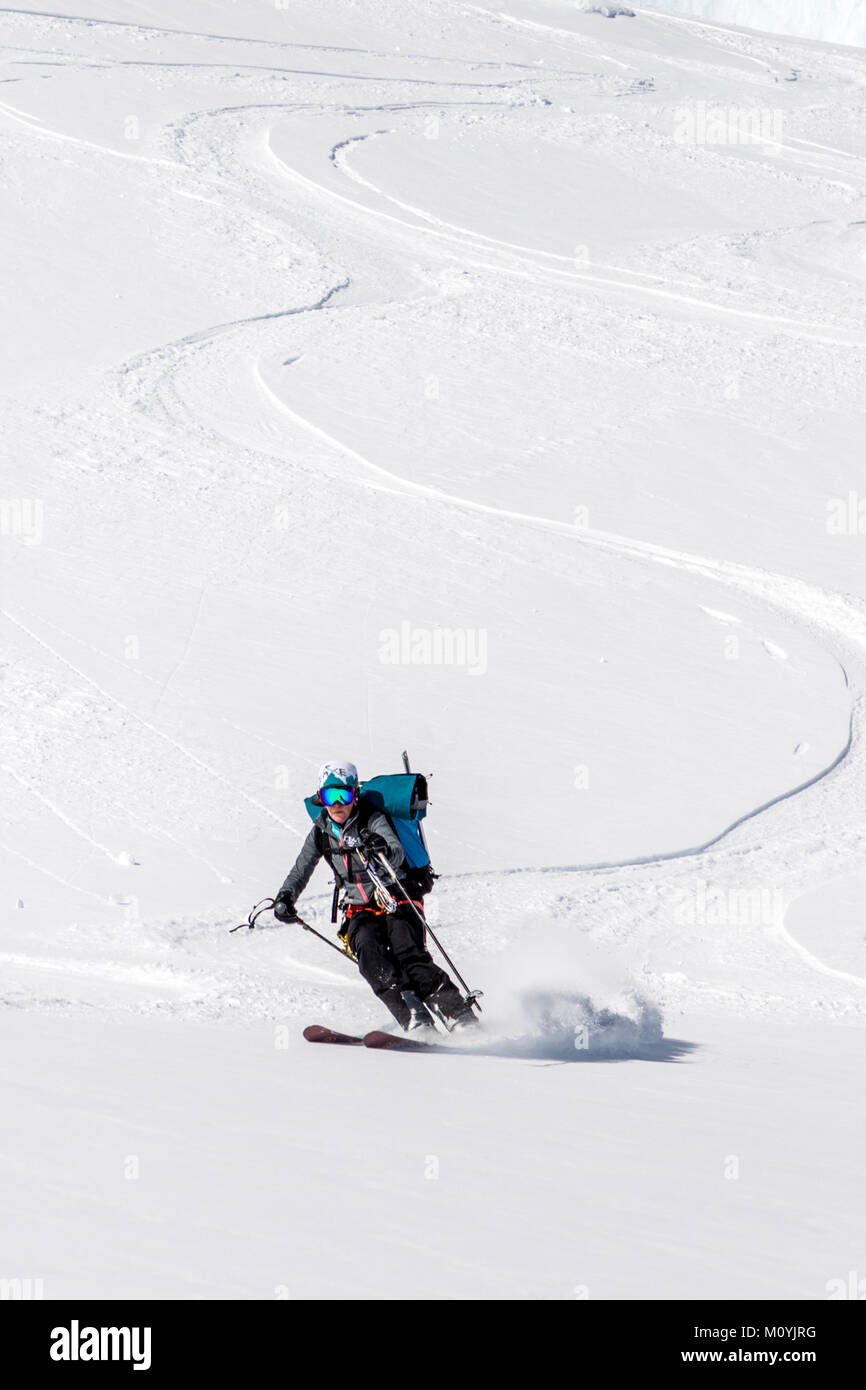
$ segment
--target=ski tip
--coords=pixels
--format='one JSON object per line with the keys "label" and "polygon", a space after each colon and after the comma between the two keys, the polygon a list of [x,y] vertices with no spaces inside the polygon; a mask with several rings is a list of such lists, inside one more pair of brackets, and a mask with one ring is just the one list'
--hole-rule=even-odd
{"label": "ski tip", "polygon": [[377,1048],[383,1048],[392,1047],[400,1043],[403,1040],[395,1035],[380,1031],[373,1030],[364,1035],[363,1042],[366,1047]]}
{"label": "ski tip", "polygon": [[303,1036],[307,1041],[315,1043],[327,1043],[349,1045],[360,1045],[363,1040],[359,1037],[342,1033],[322,1025],[309,1025],[303,1029]]}

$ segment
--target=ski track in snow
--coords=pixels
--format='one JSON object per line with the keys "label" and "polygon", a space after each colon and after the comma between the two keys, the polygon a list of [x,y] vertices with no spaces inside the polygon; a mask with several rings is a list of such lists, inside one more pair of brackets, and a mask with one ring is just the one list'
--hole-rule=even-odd
{"label": "ski track in snow", "polygon": [[[248,335],[245,350],[263,399],[299,431],[315,438],[342,464],[347,483],[423,499],[442,508],[482,515],[497,527],[529,528],[572,538],[576,546],[596,548],[634,564],[665,567],[713,581],[723,590],[748,597],[822,641],[838,660],[851,691],[851,724],[848,742],[826,768],[791,790],[746,812],[704,844],[621,863],[516,869],[547,904],[570,891],[582,891],[577,916],[594,918],[597,936],[621,940],[625,933],[649,930],[648,941],[670,941],[676,931],[669,924],[670,900],[694,872],[693,859],[702,858],[715,885],[740,884],[744,857],[754,881],[775,881],[780,847],[785,859],[786,890],[792,896],[812,880],[818,866],[825,873],[845,848],[852,855],[866,825],[861,809],[866,777],[862,739],[862,694],[866,672],[866,612],[862,603],[789,576],[678,550],[483,503],[401,478],[293,409],[271,391],[259,369],[258,331],[287,317],[339,312],[348,291],[353,311],[377,303],[375,285],[365,290],[361,265],[323,291],[316,300],[205,327],[128,360],[112,376],[119,419],[130,399],[144,409],[150,427],[159,432],[169,426],[200,450],[203,436],[225,447],[226,439],[210,422],[193,418],[184,400],[183,374],[195,372],[199,353],[219,350],[222,341]],[[358,227],[388,224],[411,248],[405,259],[428,253],[437,241],[451,260],[461,254],[460,264],[495,275],[555,278],[564,284],[590,284],[597,292],[650,300],[711,316],[733,317],[832,345],[865,347],[866,339],[852,332],[675,291],[669,278],[612,264],[566,269],[550,263],[568,261],[569,257],[500,240],[454,224],[383,191],[352,169],[347,155],[352,144],[388,134],[384,131],[346,136],[323,153],[323,173],[328,165],[367,194],[417,219],[411,222],[382,207],[362,203],[289,167],[269,146],[272,119],[311,107],[304,103],[252,103],[192,113],[170,127],[177,157],[173,161],[119,151],[46,127],[45,123],[2,102],[0,112],[29,134],[74,144],[99,154],[166,169],[175,179],[190,171],[224,201],[229,194],[250,202],[244,212],[251,217],[259,202],[261,170],[245,167],[241,151],[229,181],[215,145],[213,168],[201,165],[202,143],[207,151],[208,131],[228,126],[228,141],[242,120],[256,113],[264,119],[260,129],[266,170],[317,204],[334,223],[348,215]],[[276,954],[288,970],[318,977],[330,988],[363,987],[354,979],[286,953],[263,933],[259,968],[221,951],[202,931],[193,930],[192,961],[205,960],[215,974],[205,981],[176,963],[132,965],[37,958],[14,952],[1,957],[5,967],[23,972],[59,970],[134,983],[155,984],[184,995],[187,1016],[235,1019],[248,1007],[250,1019],[303,1004],[325,1009],[329,995],[324,986],[267,990],[264,983],[273,969]],[[798,943],[777,920],[752,949],[761,964],[788,970],[816,976],[815,989],[830,979],[844,991],[826,1005],[830,1014],[866,1013],[866,1001],[858,992],[866,986],[864,978],[828,965]],[[179,759],[191,762],[260,814],[297,835],[301,831],[121,700],[41,637],[37,618],[28,623],[5,609],[2,615],[53,660],[72,671],[99,695],[173,749]],[[767,1008],[759,992],[728,990],[717,984],[645,968],[644,981],[655,996],[676,1007],[712,1000],[738,1009]],[[463,876],[443,886],[443,904],[475,901],[473,894],[486,894],[488,875]],[[580,44],[579,35],[480,10],[488,19],[546,31]],[[736,43],[744,58],[761,65],[765,61],[744,51],[753,41],[708,28],[709,42]],[[116,853],[89,836],[59,808],[51,804],[51,811],[101,853],[116,861]],[[160,948],[189,923],[180,921],[149,925]],[[304,47],[374,59],[375,52],[267,42],[269,47]],[[199,130],[198,162],[179,148],[194,125]],[[193,627],[183,654],[162,687],[165,693],[196,638]],[[851,153],[807,141],[798,142],[834,156],[855,159]],[[788,816],[791,799],[809,797],[805,815]],[[413,102],[353,109],[366,112],[411,109]],[[48,800],[5,763],[4,770],[48,805]],[[88,28],[122,27],[118,21],[76,20]],[[240,45],[259,41],[204,34],[205,39]],[[719,948],[737,960],[743,943],[735,941]],[[764,643],[769,656],[782,661],[785,652],[768,640]],[[725,623],[740,622],[720,610],[704,609],[711,616]],[[490,90],[511,90],[518,82],[487,84]],[[197,64],[152,63],[146,66],[169,69]],[[600,53],[598,59],[623,67],[628,65]],[[445,81],[439,85],[448,91],[462,84]],[[213,998],[203,1011],[202,993]],[[361,81],[359,74],[344,74],[350,81]],[[829,173],[826,163],[809,166]],[[259,446],[250,443],[249,452],[261,454]],[[410,84],[413,78],[391,79]],[[145,950],[152,945],[145,932]],[[130,24],[133,31],[149,27]]]}
{"label": "ski track in snow", "polygon": [[[53,648],[41,637],[13,614],[4,609],[0,609],[0,616],[4,617],[50,653],[55,660],[72,671],[94,689],[108,702],[116,706],[158,738],[165,741],[181,755],[212,777],[229,787],[233,795],[246,801],[264,815],[270,818],[287,830],[298,833],[298,827],[286,822],[273,811],[241,789],[228,782],[224,775],[149,720],[144,718]],[[102,846],[96,845],[111,858],[111,853]]]}
{"label": "ski track in snow", "polygon": [[[583,271],[542,265],[537,257],[568,261],[568,257],[534,248],[515,246],[444,222],[431,214],[383,193],[373,184],[351,171],[345,162],[334,159],[336,146],[331,153],[331,160],[355,182],[432,225],[419,228],[380,209],[368,207],[323,186],[291,169],[269,149],[269,154],[285,177],[309,189],[316,189],[326,197],[350,205],[359,213],[391,221],[408,230],[417,230],[465,248],[491,249],[522,253],[519,266],[464,258],[464,265],[492,272],[531,279],[543,275],[605,287],[619,293],[644,295],[714,315],[728,315],[756,322],[767,323],[819,343],[866,348],[866,339],[846,334],[841,335],[829,325],[815,324],[781,315],[733,306],[655,286],[637,284],[637,280],[658,277],[617,267],[604,267],[632,277],[632,282],[601,275],[590,269]],[[373,136],[360,136],[341,143],[347,144]],[[528,252],[534,257],[530,262],[523,259]]]}

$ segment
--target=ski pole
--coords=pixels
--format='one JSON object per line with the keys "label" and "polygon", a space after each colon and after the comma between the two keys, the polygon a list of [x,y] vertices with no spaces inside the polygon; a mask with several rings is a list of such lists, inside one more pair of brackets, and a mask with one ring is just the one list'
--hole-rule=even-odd
{"label": "ski pole", "polygon": [[[332,949],[354,962],[356,958],[348,948],[344,949],[332,942],[325,936],[296,915],[294,922],[299,925],[306,931],[311,932]],[[246,926],[250,929],[254,928],[258,917],[273,907],[275,900],[273,898],[262,900],[261,904],[255,905],[251,911],[247,922],[242,923],[230,930],[231,933]]]}
{"label": "ski pole", "polygon": [[338,946],[322,934],[305,922],[298,916],[295,920],[304,930],[310,932],[316,936],[327,945],[342,955],[354,962],[357,958],[347,947],[343,948]]}
{"label": "ski pole", "polygon": [[296,917],[296,921],[304,930],[312,933],[333,949],[353,962],[357,961],[357,958],[348,947],[344,948],[338,946],[332,942],[326,937],[303,921],[300,917]]}
{"label": "ski pole", "polygon": [[[465,991],[466,1001],[472,1007],[482,1011],[478,999],[484,991],[470,989],[439,941],[426,919],[408,895],[407,900],[424,928],[429,934],[445,960]],[[379,851],[373,850],[373,854],[385,868],[399,891],[403,888],[389,861]],[[369,872],[369,862],[367,866]]]}

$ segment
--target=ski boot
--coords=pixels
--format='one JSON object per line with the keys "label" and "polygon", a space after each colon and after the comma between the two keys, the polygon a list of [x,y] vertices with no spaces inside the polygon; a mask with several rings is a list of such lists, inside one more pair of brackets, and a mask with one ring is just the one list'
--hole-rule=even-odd
{"label": "ski boot", "polygon": [[470,1001],[464,999],[454,984],[449,981],[438,986],[436,990],[423,1001],[427,1010],[439,1019],[448,1032],[459,1032],[468,1031],[479,1027],[478,1019]]}
{"label": "ski boot", "polygon": [[406,1033],[436,1033],[434,1018],[424,1002],[412,990],[402,990],[402,999],[409,1013],[409,1021],[403,1025]]}

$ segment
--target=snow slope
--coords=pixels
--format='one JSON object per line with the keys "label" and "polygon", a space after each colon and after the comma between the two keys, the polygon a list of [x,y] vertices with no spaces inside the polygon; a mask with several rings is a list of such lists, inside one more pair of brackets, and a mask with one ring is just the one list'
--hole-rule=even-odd
{"label": "snow slope", "polygon": [[663,4],[657,4],[655,0],[644,0],[647,7],[688,15],[718,23],[733,24],[780,34],[866,47],[866,9],[861,0],[668,0]]}
{"label": "snow slope", "polygon": [[[862,935],[865,502],[861,502],[866,287],[864,57],[856,50],[679,21],[643,10],[613,19],[559,0],[513,0],[506,9],[459,3],[99,3],[97,14],[0,12],[0,163],[3,173],[2,773],[0,963],[4,1053],[3,1245],[6,1277],[43,1277],[47,1296],[346,1297],[372,1268],[382,1297],[821,1297],[861,1259],[864,1223],[858,1160],[866,974]],[[422,1058],[308,1047],[299,1034],[314,1019],[361,1031],[387,1021],[352,967],[295,929],[227,930],[281,883],[308,826],[302,800],[326,756],[353,756],[363,775],[398,767],[402,747],[433,777],[430,840],[440,879],[430,917],[470,983],[485,988],[485,1039],[473,1056]],[[320,870],[303,903],[308,920],[329,933],[329,878]]]}

